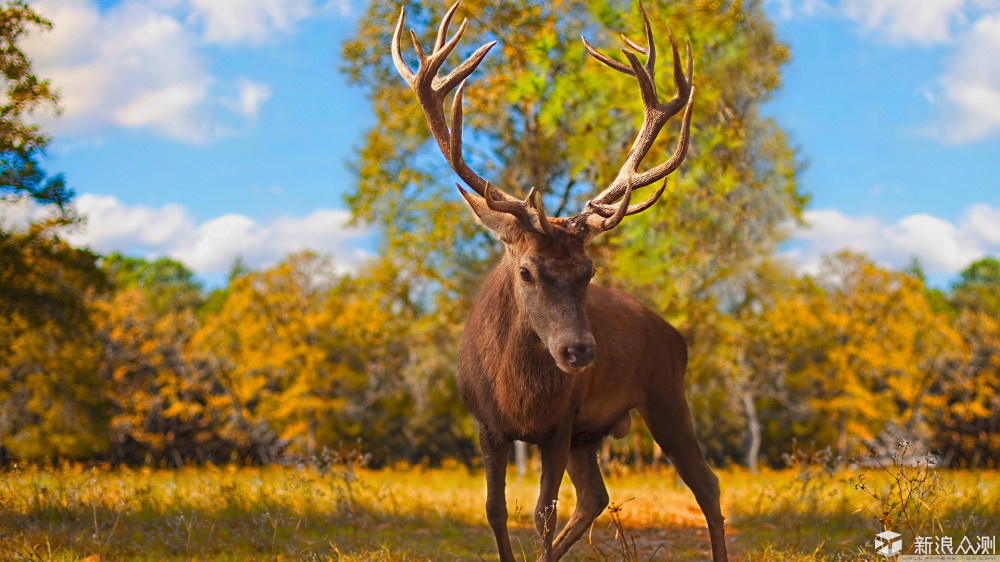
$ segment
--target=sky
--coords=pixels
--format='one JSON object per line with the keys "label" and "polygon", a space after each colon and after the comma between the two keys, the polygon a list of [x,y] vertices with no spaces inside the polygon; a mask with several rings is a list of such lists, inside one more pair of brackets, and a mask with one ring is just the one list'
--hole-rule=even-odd
{"label": "sky", "polygon": [[[32,0],[28,4],[54,23],[53,31],[31,35],[24,45],[40,76],[50,79],[62,95],[62,115],[40,117],[41,125],[54,139],[44,163],[48,172],[64,174],[88,223],[67,235],[71,242],[105,254],[116,251],[147,258],[168,256],[182,261],[210,285],[222,282],[237,256],[254,268],[272,266],[290,252],[308,248],[332,255],[336,266],[348,272],[377,249],[374,231],[351,223],[344,199],[354,179],[348,162],[375,118],[362,92],[348,85],[340,70],[340,45],[366,6],[362,0]],[[1000,253],[1000,12],[1000,0],[764,0],[764,7],[793,56],[783,73],[783,86],[762,109],[785,129],[807,165],[799,180],[811,198],[802,227],[795,227],[780,252],[802,272],[816,272],[824,255],[849,247],[887,267],[902,268],[918,258],[933,285],[944,287],[972,260]],[[6,211],[6,223],[39,213],[26,204]]]}

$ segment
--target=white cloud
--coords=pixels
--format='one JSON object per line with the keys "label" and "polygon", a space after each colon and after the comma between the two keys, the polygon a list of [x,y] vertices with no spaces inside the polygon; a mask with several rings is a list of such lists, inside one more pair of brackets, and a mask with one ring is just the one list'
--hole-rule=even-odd
{"label": "white cloud", "polygon": [[0,198],[0,231],[12,231],[25,229],[31,222],[37,218],[37,208],[32,199],[28,197],[8,197],[4,198]]}
{"label": "white cloud", "polygon": [[959,41],[957,50],[940,82],[943,91],[942,118],[938,133],[946,142],[957,143],[970,142],[997,135],[1000,131],[1000,66],[997,62],[1000,58],[1000,11],[980,17]]}
{"label": "white cloud", "polygon": [[1000,0],[841,0],[840,12],[859,23],[868,31],[893,44],[946,44],[954,48],[943,75],[938,78],[938,91],[926,93],[931,104],[937,107],[939,115],[938,122],[924,129],[930,135],[950,144],[962,144],[994,137],[1000,134],[1000,65],[995,61],[1000,60]]}
{"label": "white cloud", "polygon": [[[31,6],[54,23],[52,31],[32,34],[25,41],[24,48],[35,64],[39,75],[49,78],[60,93],[64,110],[61,116],[43,118],[45,130],[59,136],[94,137],[116,128],[145,130],[184,142],[202,144],[234,133],[253,119],[271,92],[266,85],[242,79],[232,86],[222,83],[208,72],[206,59],[200,54],[197,34],[185,26],[173,11],[174,3],[126,1],[102,12],[92,0],[37,0]],[[219,91],[237,91],[235,107],[230,108]]]}
{"label": "white cloud", "polygon": [[223,102],[228,108],[251,120],[255,120],[262,106],[271,96],[271,90],[268,84],[262,83],[258,83],[245,78],[238,81],[237,86],[237,97],[224,99]]}
{"label": "white cloud", "polygon": [[978,203],[967,208],[956,223],[926,214],[913,214],[890,224],[871,216],[851,217],[836,209],[823,209],[805,212],[807,226],[794,232],[788,256],[794,260],[803,272],[814,273],[819,270],[823,256],[847,249],[864,254],[878,263],[893,268],[902,268],[909,265],[913,257],[917,257],[927,274],[954,275],[975,260],[985,255],[1000,255],[1000,207],[993,207],[985,203]]}
{"label": "white cloud", "polygon": [[[86,220],[85,225],[72,227],[64,233],[64,239],[78,247],[87,247],[99,253],[121,252],[146,258],[168,256],[180,261],[200,275],[218,275],[227,273],[238,256],[251,268],[264,268],[275,264],[291,253],[309,249],[333,256],[335,267],[341,271],[352,271],[368,254],[364,247],[370,233],[366,229],[347,225],[351,215],[345,210],[319,209],[305,216],[282,216],[269,221],[259,221],[240,214],[227,214],[198,222],[187,207],[174,203],[156,207],[127,204],[110,195],[83,194],[76,199],[75,207]],[[25,199],[12,204],[0,205],[0,225],[20,227],[49,213]]]}
{"label": "white cloud", "polygon": [[845,16],[858,22],[870,33],[875,33],[892,43],[921,43],[926,44],[948,42],[952,37],[952,24],[965,22],[964,10],[967,0],[840,0],[840,10]]}

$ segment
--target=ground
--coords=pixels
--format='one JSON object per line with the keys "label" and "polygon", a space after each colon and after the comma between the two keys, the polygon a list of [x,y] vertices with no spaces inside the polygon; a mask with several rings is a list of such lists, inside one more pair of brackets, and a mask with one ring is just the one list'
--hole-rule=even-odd
{"label": "ground", "polygon": [[[483,472],[456,466],[433,468],[401,466],[369,471],[350,462],[317,468],[301,466],[247,467],[207,467],[166,470],[71,466],[14,466],[0,472],[0,558],[36,560],[275,560],[495,560],[493,537],[485,521]],[[837,560],[874,559],[874,535],[886,526],[902,533],[906,550],[912,551],[915,536],[951,536],[956,546],[963,538],[1000,537],[1000,476],[995,470],[967,471],[897,467],[849,470],[803,464],[795,468],[752,475],[741,469],[719,470],[730,553],[734,560]],[[606,477],[612,504],[565,559],[572,560],[703,560],[711,557],[706,527],[695,500],[669,467],[636,473],[613,468]],[[511,471],[507,495],[514,550],[518,558],[534,560],[539,551],[530,513],[537,493],[537,474],[519,477]],[[566,479],[559,498],[560,527],[575,503],[572,485]]]}

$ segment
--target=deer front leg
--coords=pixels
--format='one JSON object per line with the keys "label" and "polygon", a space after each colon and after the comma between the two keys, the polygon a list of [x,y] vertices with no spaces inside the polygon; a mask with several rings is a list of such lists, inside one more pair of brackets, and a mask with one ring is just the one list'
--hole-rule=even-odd
{"label": "deer front leg", "polygon": [[501,562],[514,562],[514,558],[507,528],[507,512],[505,494],[505,481],[510,441],[493,435],[486,427],[480,425],[480,445],[486,476],[487,491],[486,506],[487,519],[494,533]]}
{"label": "deer front leg", "polygon": [[552,540],[557,520],[556,502],[562,478],[568,463],[570,452],[571,430],[571,420],[568,420],[553,432],[550,438],[539,444],[542,460],[542,470],[540,490],[535,513],[535,522],[537,531],[542,542],[542,554],[539,558],[540,561],[549,562],[556,560],[559,556],[553,557]]}
{"label": "deer front leg", "polygon": [[607,506],[609,498],[597,460],[597,451],[603,441],[599,440],[592,444],[578,449],[571,450],[568,468],[569,474],[577,493],[577,505],[568,523],[556,539],[553,546],[553,558],[557,559],[566,553],[580,538]]}

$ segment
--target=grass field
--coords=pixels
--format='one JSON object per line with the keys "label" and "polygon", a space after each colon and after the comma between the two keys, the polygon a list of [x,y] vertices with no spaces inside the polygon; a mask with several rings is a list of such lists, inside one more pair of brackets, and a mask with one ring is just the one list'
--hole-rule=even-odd
{"label": "grass field", "polygon": [[[493,537],[485,522],[483,473],[455,466],[433,469],[406,466],[380,470],[366,470],[346,461],[320,469],[288,466],[262,467],[208,467],[167,470],[88,467],[11,467],[0,473],[0,559],[57,560],[187,560],[300,560],[494,560]],[[719,470],[730,552],[736,560],[849,560],[873,558],[873,535],[882,530],[878,517],[902,534],[909,548],[914,534],[951,536],[957,546],[963,537],[1000,536],[1000,478],[996,471],[956,471],[905,469],[864,469],[864,489],[858,489],[858,472],[832,471],[820,465],[803,464],[797,468],[751,475],[741,470]],[[607,479],[613,511],[606,511],[566,558],[572,560],[702,560],[710,556],[704,519],[692,497],[668,467],[639,474],[610,469]],[[508,478],[508,502],[515,553],[532,561],[538,554],[531,514],[537,491],[537,475],[521,478],[511,473]],[[560,494],[560,524],[575,504],[572,488],[567,479]]]}

